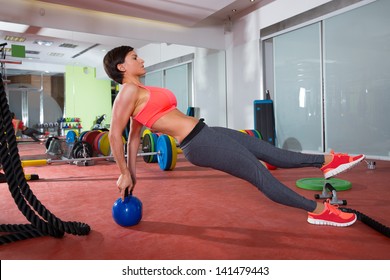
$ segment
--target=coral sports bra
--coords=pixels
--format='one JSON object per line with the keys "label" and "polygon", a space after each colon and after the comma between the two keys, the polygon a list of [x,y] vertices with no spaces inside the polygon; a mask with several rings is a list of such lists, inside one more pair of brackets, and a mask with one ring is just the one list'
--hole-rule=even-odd
{"label": "coral sports bra", "polygon": [[156,121],[162,116],[175,109],[177,105],[177,100],[173,93],[167,89],[163,88],[147,86],[139,85],[140,87],[145,89],[149,91],[149,98],[146,104],[137,114],[133,119],[150,128],[151,128]]}

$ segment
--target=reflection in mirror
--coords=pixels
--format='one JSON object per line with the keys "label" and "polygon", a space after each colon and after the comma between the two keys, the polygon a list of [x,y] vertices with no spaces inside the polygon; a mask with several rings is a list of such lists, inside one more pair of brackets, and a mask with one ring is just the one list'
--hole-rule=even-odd
{"label": "reflection in mirror", "polygon": [[58,120],[63,116],[64,100],[64,74],[54,75],[44,75],[38,72],[18,71],[18,72],[14,71],[8,71],[7,78],[9,82],[7,86],[7,95],[11,112],[14,112],[17,118],[21,119],[26,126],[37,128],[42,131],[50,129],[54,131],[54,127],[58,126]]}

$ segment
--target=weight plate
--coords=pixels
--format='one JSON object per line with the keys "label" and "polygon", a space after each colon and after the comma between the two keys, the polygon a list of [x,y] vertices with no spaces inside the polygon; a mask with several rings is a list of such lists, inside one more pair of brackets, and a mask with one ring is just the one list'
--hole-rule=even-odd
{"label": "weight plate", "polygon": [[329,183],[334,187],[336,191],[342,191],[350,189],[352,186],[351,182],[344,180],[336,178],[331,178],[326,180],[323,178],[304,178],[296,181],[296,186],[303,189],[320,191],[324,189],[323,188],[326,181],[327,182]]}
{"label": "weight plate", "polygon": [[73,130],[69,130],[66,135],[66,143],[69,144],[74,143],[77,139],[77,135],[75,131]]}
{"label": "weight plate", "polygon": [[46,140],[45,145],[46,149],[49,149],[51,141],[54,139],[58,140],[60,138],[56,137],[50,136],[52,137],[50,137]]}
{"label": "weight plate", "polygon": [[72,158],[76,158],[76,151],[78,148],[78,147],[82,145],[82,141],[76,141],[73,146],[71,151],[70,156]]}
{"label": "weight plate", "polygon": [[92,146],[93,150],[99,154],[101,154],[99,150],[99,141],[102,135],[104,135],[105,132],[101,131],[102,132],[98,132],[100,133],[96,135],[93,141],[93,145]]}
{"label": "weight plate", "polygon": [[[156,134],[152,133],[148,133],[143,136],[142,145],[142,150],[144,153],[155,152],[156,152],[156,147],[158,138]],[[147,163],[152,163],[157,162],[157,155],[149,155],[147,156],[143,156],[144,161]]]}
{"label": "weight plate", "polygon": [[92,148],[93,146],[93,144],[96,136],[102,132],[98,130],[92,130],[94,131],[90,131],[84,135],[83,140],[83,141],[88,142],[91,146]]}
{"label": "weight plate", "polygon": [[84,135],[89,131],[83,131],[80,135],[78,140],[80,141],[84,141],[83,140]]}
{"label": "weight plate", "polygon": [[142,138],[143,137],[148,134],[152,134],[151,130],[147,129],[145,129],[142,134]]}
{"label": "weight plate", "polygon": [[93,149],[91,145],[87,142],[83,141],[84,142],[78,142],[81,143],[76,148],[74,154],[75,157],[73,158],[88,158],[92,157],[93,153]]}
{"label": "weight plate", "polygon": [[171,164],[169,168],[169,170],[173,170],[175,168],[177,159],[177,144],[175,140],[172,136],[168,136],[170,141],[171,147],[172,157]]}
{"label": "weight plate", "polygon": [[245,130],[246,133],[251,136],[255,136],[252,130]]}
{"label": "weight plate", "polygon": [[172,163],[172,148],[171,141],[168,135],[162,135],[158,137],[157,144],[157,148],[158,154],[157,156],[160,169],[165,170],[163,171],[170,170]]}
{"label": "weight plate", "polygon": [[261,133],[257,130],[252,130],[253,133],[256,138],[262,139],[262,137]]}
{"label": "weight plate", "polygon": [[106,132],[99,138],[99,142],[98,147],[100,153],[105,156],[109,156],[111,153],[110,145],[109,141],[108,132]]}

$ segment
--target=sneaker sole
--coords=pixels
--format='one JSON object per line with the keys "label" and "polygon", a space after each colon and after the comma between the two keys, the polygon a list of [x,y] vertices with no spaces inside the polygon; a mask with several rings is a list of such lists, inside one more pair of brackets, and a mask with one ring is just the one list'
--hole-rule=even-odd
{"label": "sneaker sole", "polygon": [[339,223],[326,220],[321,220],[310,218],[307,219],[308,223],[315,225],[335,226],[338,227],[346,227],[351,225],[355,223],[357,219],[357,217],[355,214],[355,218],[353,221],[345,223]]}
{"label": "sneaker sole", "polygon": [[363,159],[364,161],[365,156],[363,156],[359,159],[349,163],[343,164],[332,170],[324,174],[325,179],[327,179],[335,176],[348,170],[352,168],[356,165],[359,164]]}

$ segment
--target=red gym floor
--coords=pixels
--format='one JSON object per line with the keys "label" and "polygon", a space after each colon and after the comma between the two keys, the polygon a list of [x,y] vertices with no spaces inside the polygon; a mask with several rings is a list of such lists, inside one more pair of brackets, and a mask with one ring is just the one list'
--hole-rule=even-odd
{"label": "red gym floor", "polygon": [[[138,183],[134,193],[143,203],[143,219],[137,226],[125,228],[118,226],[111,217],[111,208],[118,195],[115,183],[119,172],[114,163],[101,161],[92,166],[82,167],[66,164],[59,164],[25,168],[25,174],[38,174],[41,179],[29,182],[29,186],[43,205],[63,221],[77,221],[89,224],[92,230],[88,236],[75,236],[67,233],[63,238],[43,237],[9,243],[0,247],[0,259],[5,260],[53,259],[58,260],[134,260],[138,259],[159,260],[237,259],[318,260],[330,259],[359,260],[390,260],[390,239],[358,221],[351,227],[341,228],[309,225],[306,221],[307,213],[301,210],[278,205],[270,201],[248,183],[218,171],[193,166],[180,155],[174,171],[162,172],[156,164],[146,164],[140,157],[138,165]],[[376,170],[370,170],[364,162],[347,173],[340,174],[339,178],[351,181],[353,186],[350,190],[338,192],[338,198],[347,200],[347,205],[390,227],[390,161],[376,161]],[[1,183],[0,188],[0,224],[23,224],[28,222],[15,205],[6,183]],[[318,192],[300,189],[295,186],[296,179],[308,177],[321,177],[320,170],[313,168],[276,170],[271,172],[289,187],[308,197],[312,197]],[[39,143],[18,144],[21,158],[45,158],[45,147]]]}

